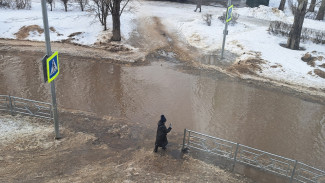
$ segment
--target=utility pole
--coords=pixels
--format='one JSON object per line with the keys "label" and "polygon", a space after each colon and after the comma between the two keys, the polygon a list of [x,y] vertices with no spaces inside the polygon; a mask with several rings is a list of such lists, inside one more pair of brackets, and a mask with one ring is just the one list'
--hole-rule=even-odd
{"label": "utility pole", "polygon": [[[45,38],[46,48],[46,53],[49,58],[52,54],[50,42],[50,36],[49,31],[48,18],[46,4],[46,0],[41,0],[42,10],[43,19],[44,29]],[[56,98],[55,88],[55,84],[54,80],[50,83],[51,87],[52,103],[52,109],[54,121],[55,131],[55,139],[60,139],[59,126],[57,109]]]}
{"label": "utility pole", "polygon": [[232,2],[230,1],[232,0],[228,0],[227,9],[225,24],[225,28],[223,32],[224,35],[223,39],[222,50],[221,55],[221,59],[223,59],[225,43],[226,39],[226,35],[228,35],[228,29],[227,31],[228,25],[228,20],[227,22],[228,15],[229,11],[228,13],[228,8],[230,7]]}

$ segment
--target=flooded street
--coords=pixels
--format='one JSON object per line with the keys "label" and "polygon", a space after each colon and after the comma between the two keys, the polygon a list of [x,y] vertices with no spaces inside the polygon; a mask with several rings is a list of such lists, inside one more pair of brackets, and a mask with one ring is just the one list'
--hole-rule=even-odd
{"label": "flooded street", "polygon": [[[219,72],[195,69],[173,59],[168,60],[153,56],[149,58],[150,64],[143,66],[120,65],[111,63],[104,60],[81,57],[74,57],[64,54],[59,55],[60,63],[60,74],[56,80],[57,101],[59,110],[69,110],[93,113],[100,117],[111,116],[118,118],[124,118],[128,121],[142,124],[155,131],[159,116],[164,113],[167,118],[167,123],[172,122],[173,130],[180,133],[186,128],[249,146],[300,161],[320,169],[325,169],[325,103],[309,100],[293,93],[274,88],[254,84],[229,77]],[[41,101],[51,102],[50,97],[49,84],[44,84],[40,60],[43,56],[43,52],[29,52],[10,50],[0,50],[0,94],[16,96]]]}

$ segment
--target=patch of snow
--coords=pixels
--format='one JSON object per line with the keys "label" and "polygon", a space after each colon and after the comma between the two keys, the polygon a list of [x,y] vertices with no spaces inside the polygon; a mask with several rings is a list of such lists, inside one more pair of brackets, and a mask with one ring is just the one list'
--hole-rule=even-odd
{"label": "patch of snow", "polygon": [[53,132],[54,128],[47,125],[43,125],[43,126],[38,124],[32,123],[29,117],[14,117],[7,115],[5,116],[1,116],[0,121],[0,145],[6,145],[20,139],[25,139],[33,136],[38,133],[38,136],[47,135],[48,135]]}
{"label": "patch of snow", "polygon": [[286,22],[287,20],[287,16],[281,11],[280,11],[276,8],[260,5],[259,7],[252,8],[246,7],[242,8],[238,8],[235,10],[238,14],[250,17],[254,17],[254,18],[266,20],[271,21],[282,21]]}

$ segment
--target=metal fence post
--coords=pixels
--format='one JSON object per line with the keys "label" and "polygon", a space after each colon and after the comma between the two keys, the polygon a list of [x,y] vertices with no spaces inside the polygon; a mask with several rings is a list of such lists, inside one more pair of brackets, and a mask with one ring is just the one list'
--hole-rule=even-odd
{"label": "metal fence post", "polygon": [[190,135],[191,131],[189,131],[188,140],[187,144],[190,144]]}
{"label": "metal fence post", "polygon": [[292,173],[290,180],[290,183],[292,183],[294,179],[294,176],[296,168],[298,162],[299,161],[295,160],[295,163]]}
{"label": "metal fence post", "polygon": [[239,146],[239,142],[238,144],[237,142],[236,149],[234,156],[234,159],[232,171],[234,171],[235,166],[236,162],[237,156]]}
{"label": "metal fence post", "polygon": [[181,151],[185,150],[184,149],[185,143],[186,133],[186,129],[185,127],[184,132],[183,143]]}
{"label": "metal fence post", "polygon": [[54,119],[53,114],[52,105],[50,105],[50,117],[53,121]]}
{"label": "metal fence post", "polygon": [[11,115],[13,116],[13,109],[11,97],[9,94],[9,103]]}

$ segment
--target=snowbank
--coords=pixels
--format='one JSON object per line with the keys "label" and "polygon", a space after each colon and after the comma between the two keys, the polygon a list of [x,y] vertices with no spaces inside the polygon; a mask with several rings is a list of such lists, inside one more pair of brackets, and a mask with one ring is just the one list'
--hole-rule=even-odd
{"label": "snowbank", "polygon": [[[48,8],[48,12],[49,26],[54,28],[54,31],[50,31],[50,37],[51,41],[59,41],[69,39],[69,35],[78,32],[82,33],[73,37],[72,43],[73,42],[85,45],[92,45],[101,38],[102,34],[108,34],[108,32],[103,32],[103,27],[96,18],[93,12],[81,11],[77,3],[69,3],[68,12],[65,12],[62,2],[56,1],[53,11],[49,11],[49,5]],[[33,1],[31,10],[21,10],[1,9],[0,14],[0,34],[2,38],[8,38],[15,39],[17,33],[21,27],[26,26],[37,25],[43,29],[42,9],[40,1]],[[121,34],[124,39],[128,39],[135,26],[132,22],[134,18],[133,14],[125,10],[121,17]],[[44,41],[44,33],[39,33],[35,31],[29,34],[25,39],[27,40],[40,41]],[[111,31],[112,23],[111,17],[108,17],[107,23],[109,31],[110,29]]]}
{"label": "snowbank", "polygon": [[[294,16],[287,16],[283,12],[271,7],[261,6],[257,8],[240,8],[238,11],[241,16],[252,16],[254,19],[250,20],[245,19],[239,22],[246,24],[245,25],[250,28],[240,34],[229,36],[231,40],[236,41],[245,48],[241,50],[238,50],[236,45],[232,45],[228,44],[234,51],[241,55],[237,60],[242,60],[246,59],[245,53],[250,52],[261,53],[261,58],[267,61],[263,66],[262,72],[256,74],[269,78],[274,79],[282,82],[317,88],[325,89],[325,79],[320,77],[314,73],[314,69],[319,69],[325,72],[325,70],[321,65],[325,63],[325,59],[324,58],[316,62],[314,67],[309,65],[300,59],[307,53],[313,53],[314,56],[321,58],[325,56],[325,45],[311,43],[309,42],[305,43],[301,42],[300,46],[305,48],[305,51],[297,50],[290,50],[279,45],[282,44],[286,44],[287,37],[282,37],[270,35],[267,30],[269,25],[268,21],[273,21],[275,20],[293,24]],[[309,19],[305,19],[304,26],[305,27],[318,30],[325,30],[325,21],[317,21]],[[259,19],[267,22],[264,25],[254,20],[255,19]],[[260,26],[256,26],[257,23]]]}
{"label": "snowbank", "polygon": [[261,5],[261,6],[253,8],[246,7],[242,8],[237,8],[236,11],[239,14],[243,16],[253,17],[254,18],[266,20],[271,21],[287,21],[287,17],[285,13],[281,11],[280,11],[276,8],[274,8],[266,6]]}

